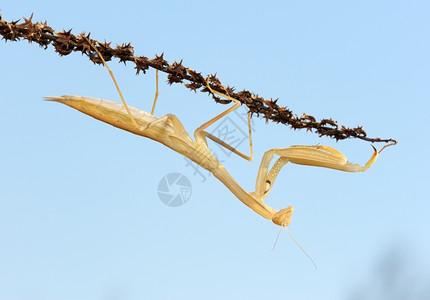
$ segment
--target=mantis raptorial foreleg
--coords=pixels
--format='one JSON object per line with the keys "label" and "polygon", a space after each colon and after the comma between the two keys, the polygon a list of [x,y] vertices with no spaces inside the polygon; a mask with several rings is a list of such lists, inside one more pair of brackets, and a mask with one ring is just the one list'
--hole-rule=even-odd
{"label": "mantis raptorial foreleg", "polygon": [[[263,201],[270,191],[281,169],[289,162],[296,164],[305,165],[335,169],[348,172],[363,172],[373,165],[376,160],[378,155],[386,146],[382,148],[379,152],[374,148],[374,153],[367,163],[363,166],[356,164],[349,163],[344,155],[335,149],[328,146],[318,145],[313,146],[294,146],[282,149],[272,149],[265,152],[262,159],[256,181],[256,190],[252,194],[258,199]],[[280,210],[273,216],[272,221],[281,227],[275,242],[278,240],[282,227],[286,227],[288,233],[296,244],[312,262],[316,268],[315,262],[297,242],[287,228],[290,224],[292,215],[294,211],[293,205]],[[269,170],[269,166],[275,154],[280,156]]]}
{"label": "mantis raptorial foreleg", "polygon": [[[363,172],[373,165],[377,158],[379,153],[390,144],[382,148],[379,152],[374,148],[374,153],[367,163],[363,166],[356,164],[349,163],[343,154],[332,147],[320,145],[310,146],[293,146],[288,148],[278,149],[273,149],[266,151],[262,159],[258,173],[256,183],[256,189],[253,194],[263,200],[271,190],[275,180],[283,166],[289,162],[296,164],[320,167],[335,169],[347,172]],[[275,154],[276,155],[280,156],[269,171],[269,165]]]}

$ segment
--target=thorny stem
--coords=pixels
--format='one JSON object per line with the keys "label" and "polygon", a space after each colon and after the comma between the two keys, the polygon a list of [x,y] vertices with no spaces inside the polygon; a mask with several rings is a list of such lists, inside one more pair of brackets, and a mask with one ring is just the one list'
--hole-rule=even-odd
{"label": "thorny stem", "polygon": [[[181,83],[194,92],[198,90],[210,94],[217,103],[226,104],[231,100],[223,100],[212,93],[207,87],[207,83],[204,76],[194,70],[183,66],[181,61],[170,64],[163,58],[163,54],[152,59],[144,56],[134,56],[134,48],[129,44],[123,44],[112,48],[108,42],[101,43],[95,40],[89,40],[89,34],[82,33],[76,36],[69,31],[57,32],[46,23],[39,22],[33,23],[32,19],[33,14],[27,19],[20,23],[20,20],[8,22],[3,20],[0,13],[0,34],[5,41],[17,41],[24,39],[30,42],[35,42],[45,49],[51,44],[62,57],[73,52],[80,52],[88,56],[91,61],[96,64],[102,64],[101,59],[96,55],[90,44],[96,45],[97,49],[108,62],[114,57],[118,58],[120,62],[134,62],[137,74],[143,71],[144,75],[150,67],[168,74],[168,84]],[[246,90],[235,92],[234,88],[223,85],[215,75],[210,75],[209,80],[212,89],[236,99],[247,106],[251,114],[263,115],[265,119],[288,125],[294,129],[305,129],[316,133],[320,136],[327,136],[339,140],[350,138],[356,138],[370,142],[383,142],[393,144],[398,143],[393,139],[369,138],[361,126],[350,129],[331,119],[322,119],[318,122],[313,116],[305,114],[299,117],[290,110],[277,104],[277,100],[268,100]]]}

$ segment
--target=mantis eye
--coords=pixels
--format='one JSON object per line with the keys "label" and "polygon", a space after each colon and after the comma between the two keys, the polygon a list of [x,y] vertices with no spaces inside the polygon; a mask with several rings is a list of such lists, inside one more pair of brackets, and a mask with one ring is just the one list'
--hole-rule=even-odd
{"label": "mantis eye", "polygon": [[272,185],[270,180],[266,180],[266,188],[264,194],[268,193],[270,190]]}

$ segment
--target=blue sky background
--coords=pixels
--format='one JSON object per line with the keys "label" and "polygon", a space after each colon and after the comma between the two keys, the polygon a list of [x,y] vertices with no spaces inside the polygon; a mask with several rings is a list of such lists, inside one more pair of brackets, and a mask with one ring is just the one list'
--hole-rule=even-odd
{"label": "blue sky background", "polygon": [[[351,174],[332,170],[292,165],[285,166],[266,202],[277,208],[295,205],[290,231],[317,263],[317,271],[284,231],[275,250],[270,252],[279,228],[246,207],[219,182],[206,173],[205,180],[191,168],[183,157],[157,143],[116,129],[59,104],[43,102],[40,97],[68,94],[91,96],[120,101],[106,70],[78,54],[60,57],[50,47],[46,51],[25,41],[0,43],[0,81],[2,111],[0,121],[0,299],[352,299],[430,299],[430,250],[429,145],[428,120],[430,89],[429,1],[417,1],[158,1],[120,2],[115,5],[100,5],[90,0],[64,4],[45,1],[16,1],[2,3],[1,12],[5,20],[14,20],[34,13],[34,20],[44,21],[57,30],[73,28],[73,32],[90,31],[93,38],[119,43],[131,42],[137,55],[153,56],[163,52],[168,62],[183,59],[184,65],[206,74],[216,72],[223,83],[250,90],[267,98],[274,97],[298,114],[305,112],[319,118],[331,117],[348,126],[362,125],[370,137],[397,138],[399,144],[384,151],[374,166],[364,173]],[[364,141],[348,140],[338,142],[255,118],[254,123],[254,161],[250,163],[238,157],[228,156],[212,145],[228,171],[249,191],[253,191],[260,159],[266,150],[300,144],[326,144],[340,150],[351,162],[366,163],[372,152],[370,145]],[[201,124],[227,107],[213,103],[206,94],[190,92],[181,85],[168,86],[161,74],[159,103],[155,115],[176,114],[190,133]],[[131,63],[126,66],[110,62],[129,105],[150,111],[154,92],[154,72],[135,77]],[[176,171],[189,178],[192,184],[192,196],[184,206],[171,209],[158,199],[157,186],[162,177]]]}

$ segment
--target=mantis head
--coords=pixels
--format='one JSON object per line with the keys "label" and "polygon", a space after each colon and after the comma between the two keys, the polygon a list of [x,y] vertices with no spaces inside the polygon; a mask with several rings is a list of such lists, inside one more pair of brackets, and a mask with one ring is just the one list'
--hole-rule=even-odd
{"label": "mantis head", "polygon": [[280,210],[276,213],[274,215],[272,218],[272,222],[282,227],[286,227],[290,225],[291,221],[291,217],[294,211],[294,210],[293,206],[287,206],[289,207]]}
{"label": "mantis head", "polygon": [[278,239],[282,230],[282,227],[285,227],[286,230],[289,235],[293,241],[299,248],[308,258],[312,263],[317,270],[317,266],[313,260],[294,238],[288,230],[288,226],[290,225],[291,221],[291,217],[293,213],[294,209],[293,206],[287,206],[289,207],[280,210],[273,216],[272,221],[277,225],[281,226],[281,227],[275,241],[272,251],[275,249]]}

